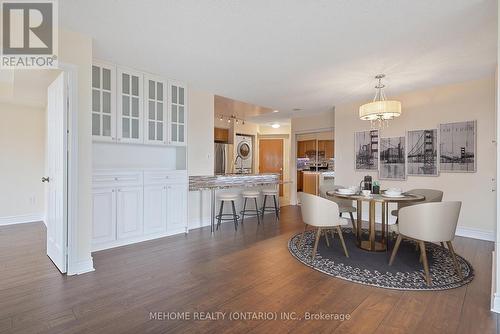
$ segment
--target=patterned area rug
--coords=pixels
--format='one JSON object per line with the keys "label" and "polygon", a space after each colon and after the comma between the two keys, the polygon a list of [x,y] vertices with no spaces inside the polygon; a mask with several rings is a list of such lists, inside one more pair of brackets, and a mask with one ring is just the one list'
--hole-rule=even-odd
{"label": "patterned area rug", "polygon": [[353,282],[389,289],[404,290],[442,290],[460,287],[472,281],[474,275],[472,267],[468,261],[457,254],[457,259],[463,274],[463,280],[459,277],[455,270],[449,251],[437,244],[426,243],[426,250],[429,263],[432,285],[427,287],[423,266],[419,259],[420,252],[416,250],[416,242],[403,239],[392,267],[388,264],[393,244],[390,246],[391,251],[378,253],[365,251],[357,247],[355,243],[355,237],[350,228],[343,228],[343,234],[350,257],[346,259],[337,232],[333,242],[329,233],[330,247],[327,247],[324,237],[320,239],[315,260],[311,257],[315,236],[315,230],[307,231],[304,238],[303,247],[297,247],[301,237],[301,233],[294,236],[289,240],[288,247],[291,254],[302,263],[328,275]]}

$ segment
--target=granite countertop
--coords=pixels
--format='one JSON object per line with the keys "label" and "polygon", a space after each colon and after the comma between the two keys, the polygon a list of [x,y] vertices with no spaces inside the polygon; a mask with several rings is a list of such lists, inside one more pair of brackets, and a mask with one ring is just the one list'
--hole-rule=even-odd
{"label": "granite countertop", "polygon": [[224,175],[204,176],[189,176],[189,190],[194,191],[208,189],[223,189],[235,187],[248,187],[264,185],[275,185],[279,183],[279,174],[228,174]]}

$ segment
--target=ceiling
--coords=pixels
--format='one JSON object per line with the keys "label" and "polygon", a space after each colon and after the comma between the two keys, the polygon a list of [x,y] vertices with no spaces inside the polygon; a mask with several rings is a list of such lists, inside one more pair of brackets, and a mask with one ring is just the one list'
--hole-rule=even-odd
{"label": "ceiling", "polygon": [[[383,73],[387,74],[388,96],[421,88],[475,79],[493,74],[496,66],[497,31],[496,0],[335,0],[305,1],[301,0],[249,1],[225,0],[151,0],[147,1],[125,0],[65,0],[59,2],[61,23],[63,27],[90,35],[94,38],[94,56],[100,58],[184,81],[196,88],[280,111],[271,117],[285,118],[295,114],[315,113],[332,110],[332,106],[354,101],[372,100],[374,92],[374,74]],[[294,108],[303,109],[293,113]]]}
{"label": "ceiling", "polygon": [[235,116],[237,118],[243,120],[252,120],[273,113],[273,109],[262,107],[252,104],[232,99],[217,95],[214,95],[214,112],[216,117],[224,116],[227,117]]}

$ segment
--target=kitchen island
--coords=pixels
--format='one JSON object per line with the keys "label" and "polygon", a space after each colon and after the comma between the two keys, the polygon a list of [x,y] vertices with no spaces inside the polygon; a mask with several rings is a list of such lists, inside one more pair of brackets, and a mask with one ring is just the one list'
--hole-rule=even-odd
{"label": "kitchen island", "polygon": [[261,186],[266,187],[274,187],[278,188],[279,184],[281,183],[279,174],[269,173],[271,174],[231,174],[208,176],[189,176],[189,191],[200,191],[209,190],[211,193],[211,233],[215,233],[215,220],[216,198],[216,190],[232,189],[234,191],[239,189],[237,188],[252,188]]}

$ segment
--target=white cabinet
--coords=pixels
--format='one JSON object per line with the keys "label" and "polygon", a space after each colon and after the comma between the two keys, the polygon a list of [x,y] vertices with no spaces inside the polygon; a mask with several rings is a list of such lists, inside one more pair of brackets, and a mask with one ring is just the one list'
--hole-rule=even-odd
{"label": "white cabinet", "polygon": [[167,82],[157,77],[149,75],[144,75],[144,96],[145,122],[144,131],[145,135],[144,142],[150,144],[168,144],[168,139],[167,128],[168,116],[166,111],[167,107],[167,92],[168,86]]}
{"label": "white cabinet", "polygon": [[175,232],[182,232],[186,230],[187,214],[187,197],[188,187],[186,183],[182,183],[178,184],[171,184],[167,186],[167,231],[174,233]]}
{"label": "white cabinet", "polygon": [[117,89],[118,93],[117,106],[118,113],[117,117],[118,135],[118,140],[125,142],[138,143],[142,142],[143,106],[143,73],[129,69],[119,68],[117,70]]}
{"label": "white cabinet", "polygon": [[143,235],[143,186],[136,186],[134,187],[121,187],[117,189],[117,232],[117,240]]}
{"label": "white cabinet", "polygon": [[110,187],[105,187],[103,188],[98,188],[93,190],[93,195],[92,199],[93,209],[92,234],[92,239],[94,244],[99,244],[109,242],[116,240],[116,193],[114,188]]}
{"label": "white cabinet", "polygon": [[144,234],[148,234],[165,232],[167,223],[167,210],[166,206],[167,200],[167,185],[148,185],[144,187]]}
{"label": "white cabinet", "polygon": [[187,93],[185,85],[175,82],[170,82],[169,85],[170,98],[169,101],[170,109],[169,107],[170,119],[170,138],[169,143],[175,145],[186,145],[186,134],[187,112]]}
{"label": "white cabinet", "polygon": [[116,137],[116,108],[115,104],[116,100],[116,90],[115,86],[116,70],[115,66],[102,62],[95,61],[92,67],[92,134],[94,138],[105,141],[113,141]]}

